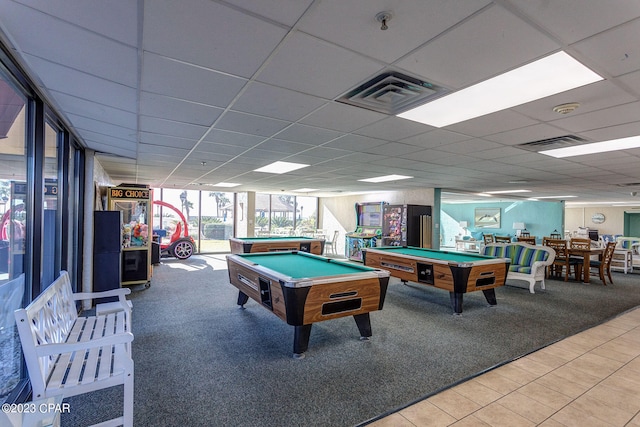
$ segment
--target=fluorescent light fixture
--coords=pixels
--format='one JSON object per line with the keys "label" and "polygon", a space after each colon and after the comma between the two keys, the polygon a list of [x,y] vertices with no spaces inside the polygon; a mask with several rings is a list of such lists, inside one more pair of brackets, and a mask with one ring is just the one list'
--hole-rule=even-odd
{"label": "fluorescent light fixture", "polygon": [[560,158],[613,151],[637,148],[640,147],[640,136],[633,136],[624,138],[600,142],[586,144],[570,147],[561,148],[549,150],[540,151],[538,153],[554,157]]}
{"label": "fluorescent light fixture", "polygon": [[301,189],[291,190],[294,192],[301,192],[305,193],[309,192],[318,191],[318,189],[312,188],[299,188]]}
{"label": "fluorescent light fixture", "polygon": [[216,184],[211,184],[212,186],[219,187],[223,187],[230,188],[235,187],[241,185],[240,183],[232,183],[224,182],[220,182]]}
{"label": "fluorescent light fixture", "polygon": [[483,193],[486,194],[493,195],[496,194],[503,194],[520,193],[524,193],[531,192],[531,190],[519,189],[517,190],[509,190],[491,191],[487,191]]}
{"label": "fluorescent light fixture", "polygon": [[436,127],[442,127],[509,108],[602,80],[603,78],[564,52],[561,51],[513,70],[414,108],[398,115],[400,117]]}
{"label": "fluorescent light fixture", "polygon": [[578,196],[570,195],[566,195],[564,196],[539,196],[535,198],[540,199],[557,199],[574,198]]}
{"label": "fluorescent light fixture", "polygon": [[393,174],[391,175],[383,176],[365,179],[357,180],[360,181],[366,182],[377,183],[391,181],[407,179],[414,178],[410,176],[398,175]]}
{"label": "fluorescent light fixture", "polygon": [[253,171],[258,172],[282,174],[310,166],[306,164],[293,163],[289,162],[278,161],[266,166],[257,169]]}

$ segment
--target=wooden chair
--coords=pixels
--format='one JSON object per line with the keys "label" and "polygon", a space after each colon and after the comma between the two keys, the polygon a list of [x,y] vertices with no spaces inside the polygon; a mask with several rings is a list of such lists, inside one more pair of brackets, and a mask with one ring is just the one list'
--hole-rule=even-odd
{"label": "wooden chair", "polygon": [[599,276],[605,286],[607,285],[605,278],[605,272],[610,279],[611,284],[613,284],[610,267],[616,245],[616,242],[608,242],[607,244],[601,260],[590,260],[590,268],[597,268],[599,272]]}
{"label": "wooden chair", "polygon": [[496,242],[493,234],[483,234],[484,245],[485,244],[494,243]]}
{"label": "wooden chair", "polygon": [[568,254],[568,250],[567,241],[562,239],[552,239],[545,237],[543,240],[543,245],[548,246],[555,250],[556,256],[548,271],[549,275],[553,275],[557,277],[562,276],[564,269],[564,282],[568,281],[568,278],[571,273],[571,267],[573,266],[574,277],[578,280],[580,276],[579,271],[582,260],[571,258]]}
{"label": "wooden chair", "polygon": [[511,243],[511,237],[507,236],[495,236],[494,239],[495,239],[495,243]]}
{"label": "wooden chair", "polygon": [[580,238],[574,237],[570,239],[570,248],[583,249],[590,249],[591,247],[591,243],[592,241],[588,238]]}
{"label": "wooden chair", "polygon": [[531,236],[528,237],[520,236],[516,238],[518,242],[522,242],[527,243],[532,245],[536,245],[536,240],[535,236],[531,237]]}

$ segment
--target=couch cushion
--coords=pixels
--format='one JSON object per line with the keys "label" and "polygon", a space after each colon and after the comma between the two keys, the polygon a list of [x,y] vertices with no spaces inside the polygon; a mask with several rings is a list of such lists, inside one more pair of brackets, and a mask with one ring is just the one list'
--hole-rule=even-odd
{"label": "couch cushion", "polygon": [[512,257],[514,264],[530,266],[537,261],[544,261],[548,259],[549,254],[547,251],[538,249],[519,246],[519,250],[517,253],[518,258]]}
{"label": "couch cushion", "polygon": [[523,265],[519,265],[515,264],[517,265],[510,265],[509,270],[509,271],[514,272],[529,274],[531,273],[531,266]]}
{"label": "couch cushion", "polygon": [[484,255],[502,258],[511,258],[511,253],[513,252],[513,248],[512,244],[507,246],[485,246],[483,252]]}

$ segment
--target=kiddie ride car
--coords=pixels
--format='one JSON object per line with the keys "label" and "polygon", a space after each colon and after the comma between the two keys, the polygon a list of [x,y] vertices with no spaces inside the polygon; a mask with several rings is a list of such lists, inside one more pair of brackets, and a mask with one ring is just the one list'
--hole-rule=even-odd
{"label": "kiddie ride car", "polygon": [[153,204],[169,208],[176,212],[180,219],[176,224],[175,230],[170,237],[168,241],[160,242],[160,253],[161,257],[174,257],[183,260],[188,258],[194,253],[195,247],[194,239],[189,235],[187,221],[182,212],[173,206],[165,202],[158,200],[154,200]]}

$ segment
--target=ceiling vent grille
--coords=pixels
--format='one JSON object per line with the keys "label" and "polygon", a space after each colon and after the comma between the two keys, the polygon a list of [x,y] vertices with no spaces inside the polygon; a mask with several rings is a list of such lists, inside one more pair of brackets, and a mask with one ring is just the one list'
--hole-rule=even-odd
{"label": "ceiling vent grille", "polygon": [[387,114],[395,115],[439,97],[449,92],[446,88],[394,71],[386,71],[352,89],[336,101],[351,105]]}
{"label": "ceiling vent grille", "polygon": [[520,148],[531,151],[538,151],[569,147],[583,144],[589,141],[584,138],[574,135],[565,135],[551,138],[534,141],[517,145]]}

